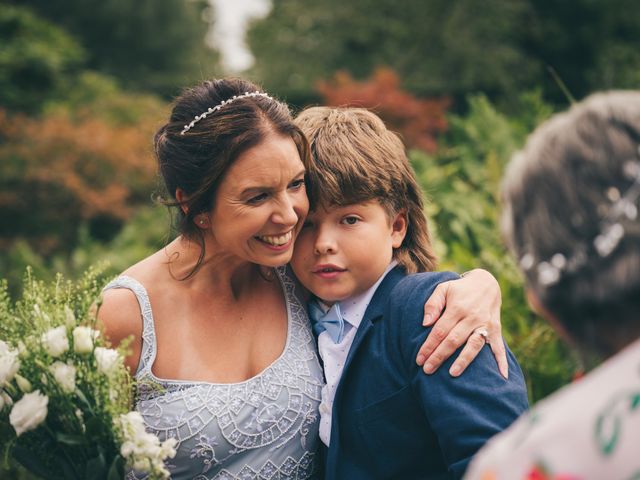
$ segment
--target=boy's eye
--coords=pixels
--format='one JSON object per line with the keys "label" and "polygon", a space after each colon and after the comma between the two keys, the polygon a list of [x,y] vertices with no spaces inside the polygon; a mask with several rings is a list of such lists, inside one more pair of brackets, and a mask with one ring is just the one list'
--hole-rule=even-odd
{"label": "boy's eye", "polygon": [[360,221],[361,220],[357,217],[353,216],[346,216],[341,222],[347,225],[354,225]]}
{"label": "boy's eye", "polygon": [[302,227],[303,229],[313,227],[313,222],[308,220],[305,220]]}
{"label": "boy's eye", "polygon": [[304,186],[305,182],[304,183],[304,178],[296,180],[295,180],[291,183],[289,187],[293,189],[298,189]]}

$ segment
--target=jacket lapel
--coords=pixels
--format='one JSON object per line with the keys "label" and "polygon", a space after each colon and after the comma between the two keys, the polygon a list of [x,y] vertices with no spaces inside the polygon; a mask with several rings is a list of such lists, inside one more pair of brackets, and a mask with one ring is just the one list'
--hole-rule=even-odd
{"label": "jacket lapel", "polygon": [[363,340],[371,329],[374,323],[382,318],[387,300],[391,291],[400,280],[406,275],[403,267],[397,265],[385,277],[377,289],[372,299],[358,328],[352,344],[350,348],[336,392],[334,399],[332,415],[331,436],[330,447],[327,452],[327,467],[326,478],[332,478],[332,468],[335,467],[336,457],[341,448],[340,441],[339,427],[340,423],[341,398],[343,394],[343,387],[344,381],[347,377],[352,362],[361,346]]}
{"label": "jacket lapel", "polygon": [[[350,348],[336,392],[334,401],[334,405],[339,405],[341,394],[343,381],[347,376],[352,362],[361,346],[363,340],[371,329],[374,323],[382,318],[387,300],[392,290],[399,281],[406,275],[403,267],[397,265],[385,277],[377,289],[372,299],[358,328],[352,344]],[[336,410],[334,406],[334,413]]]}
{"label": "jacket lapel", "polygon": [[344,366],[342,377],[347,373],[352,360],[357,353],[362,342],[374,323],[382,317],[387,300],[392,290],[395,286],[405,275],[403,268],[399,266],[395,266],[385,277],[377,289],[370,303],[365,312],[364,318],[358,328]]}

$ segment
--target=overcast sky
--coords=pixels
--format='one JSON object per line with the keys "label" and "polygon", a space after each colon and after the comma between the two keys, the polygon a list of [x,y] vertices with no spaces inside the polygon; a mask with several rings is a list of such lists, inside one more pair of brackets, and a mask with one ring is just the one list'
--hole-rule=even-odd
{"label": "overcast sky", "polygon": [[269,13],[271,6],[270,0],[208,0],[214,9],[216,19],[212,29],[208,35],[207,41],[221,51],[223,67],[230,73],[236,73],[245,70],[251,66],[254,60],[245,42],[245,32],[250,20],[264,17]]}

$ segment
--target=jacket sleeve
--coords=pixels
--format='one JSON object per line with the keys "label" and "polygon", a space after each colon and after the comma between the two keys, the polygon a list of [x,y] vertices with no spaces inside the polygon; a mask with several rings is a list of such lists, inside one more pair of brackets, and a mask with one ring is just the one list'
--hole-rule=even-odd
{"label": "jacket sleeve", "polygon": [[385,313],[391,321],[387,323],[393,331],[388,338],[397,344],[391,349],[398,352],[399,371],[403,372],[412,389],[414,397],[421,407],[428,423],[435,434],[446,464],[454,478],[461,477],[473,455],[485,444],[488,439],[506,428],[528,408],[527,393],[522,372],[512,353],[507,349],[509,365],[509,379],[505,380],[500,374],[490,348],[487,344],[462,375],[456,379],[447,372],[461,350],[456,351],[433,375],[427,375],[415,363],[417,352],[430,330],[422,326],[423,305],[438,283],[456,278],[455,274],[446,272],[409,275],[395,286]]}

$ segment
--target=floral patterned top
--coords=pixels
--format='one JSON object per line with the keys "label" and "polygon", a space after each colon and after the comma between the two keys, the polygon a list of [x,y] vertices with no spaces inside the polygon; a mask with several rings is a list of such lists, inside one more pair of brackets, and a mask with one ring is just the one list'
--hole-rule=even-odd
{"label": "floral patterned top", "polygon": [[464,479],[471,480],[500,480],[504,479],[551,480],[640,480],[640,339],[635,342],[580,380],[564,388],[537,404],[508,429],[495,437],[480,451],[472,462]]}
{"label": "floral patterned top", "polygon": [[[148,430],[163,440],[170,437],[177,439],[177,456],[168,463],[172,479],[225,480],[254,479],[302,479],[315,478],[319,420],[318,410],[323,384],[323,377],[305,308],[295,294],[295,285],[283,267],[275,270],[285,293],[288,318],[288,332],[285,347],[280,357],[258,375],[243,382],[228,384],[162,379],[153,375],[152,368],[156,354],[156,341],[152,311],[147,293],[143,286],[133,278],[120,276],[104,288],[126,288],[132,290],[138,300],[142,314],[143,325],[141,357],[136,376],[139,383],[136,408],[142,415]],[[131,471],[128,478],[137,478]]]}

